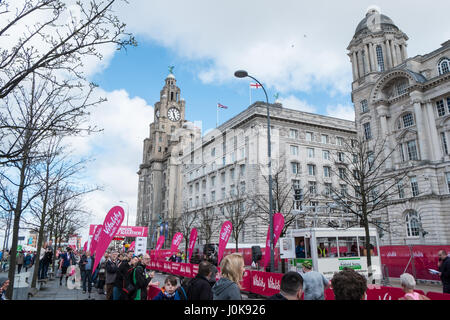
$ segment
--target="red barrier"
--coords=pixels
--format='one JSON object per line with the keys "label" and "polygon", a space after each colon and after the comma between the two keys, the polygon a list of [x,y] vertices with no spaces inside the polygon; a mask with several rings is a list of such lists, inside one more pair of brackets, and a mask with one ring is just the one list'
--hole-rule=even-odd
{"label": "red barrier", "polygon": [[441,293],[433,292],[429,292],[425,295],[432,300],[450,300],[450,294]]}
{"label": "red barrier", "polygon": [[147,295],[147,300],[151,300],[158,295],[161,290],[157,287],[153,286],[149,286],[148,288]]}
{"label": "red barrier", "polygon": [[328,289],[326,289],[324,293],[325,299],[326,300],[334,300],[335,298],[334,291],[330,288]]}
{"label": "red barrier", "polygon": [[280,285],[283,274],[276,273],[272,273],[257,271],[251,271],[251,291],[254,293],[265,296],[271,296],[277,293],[279,293],[280,289]]}
{"label": "red barrier", "polygon": [[245,270],[244,274],[243,279],[240,284],[241,284],[241,289],[244,291],[251,292],[252,288],[251,279],[252,279],[251,275],[252,271],[248,270]]}

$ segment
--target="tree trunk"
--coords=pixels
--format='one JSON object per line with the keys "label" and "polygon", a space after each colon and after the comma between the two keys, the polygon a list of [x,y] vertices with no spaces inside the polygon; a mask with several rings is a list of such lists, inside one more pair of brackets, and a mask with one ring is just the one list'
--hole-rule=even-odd
{"label": "tree trunk", "polygon": [[39,230],[36,255],[35,261],[35,265],[32,279],[31,288],[36,288],[36,284],[38,276],[39,267],[40,261],[39,256],[40,258],[40,253],[42,249],[43,236],[44,232],[44,219],[41,219],[41,225],[39,229]]}
{"label": "tree trunk", "polygon": [[365,247],[367,254],[367,260],[368,276],[368,280],[371,282],[373,282],[372,275],[373,277],[372,270],[371,254],[370,245],[370,240],[369,225],[367,217],[367,214],[364,214],[363,222],[365,231]]}

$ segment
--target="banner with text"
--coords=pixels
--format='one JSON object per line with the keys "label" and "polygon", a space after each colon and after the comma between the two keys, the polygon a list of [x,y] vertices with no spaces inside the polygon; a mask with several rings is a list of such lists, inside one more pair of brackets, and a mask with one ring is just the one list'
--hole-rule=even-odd
{"label": "banner with text", "polygon": [[192,254],[194,249],[198,234],[198,232],[196,228],[193,228],[191,231],[189,239],[189,246],[188,261],[190,262]]}
{"label": "banner with text", "polygon": [[183,234],[181,232],[177,232],[173,237],[171,248],[171,254],[177,253],[178,249],[179,246],[183,238]]}
{"label": "banner with text", "polygon": [[[276,248],[275,247],[284,225],[284,218],[282,214],[280,213],[276,213],[273,217],[273,225],[274,233],[273,248]],[[267,235],[265,252],[264,259],[264,266],[265,268],[269,264],[271,255],[270,249],[270,225],[269,228]]]}
{"label": "banner with text", "polygon": [[90,245],[89,250],[92,256],[95,253],[100,236],[103,226],[101,225],[97,225],[96,228],[92,238],[91,241]]}
{"label": "banner with text", "polygon": [[219,237],[219,241],[218,258],[217,264],[219,265],[224,253],[224,251],[230,237],[232,229],[232,225],[230,221],[225,221],[222,226],[221,229]]}

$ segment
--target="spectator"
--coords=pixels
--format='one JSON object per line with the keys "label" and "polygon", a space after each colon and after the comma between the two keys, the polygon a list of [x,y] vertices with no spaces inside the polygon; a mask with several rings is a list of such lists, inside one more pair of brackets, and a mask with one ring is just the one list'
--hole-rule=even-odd
{"label": "spectator", "polygon": [[364,300],[367,287],[367,281],[364,276],[353,270],[354,269],[346,268],[333,276],[331,282],[333,290],[335,296],[335,300]]}
{"label": "spectator", "polygon": [[20,251],[17,255],[16,262],[18,269],[18,274],[20,274],[22,268],[24,263],[24,255],[23,251]]}
{"label": "spectator", "polygon": [[175,259],[175,262],[180,263],[182,262],[181,252],[178,252]]}
{"label": "spectator", "polygon": [[168,261],[172,262],[176,262],[176,260],[177,258],[175,253],[173,254],[169,257]]}
{"label": "spectator", "polygon": [[0,300],[7,300],[6,297],[6,292],[8,288],[10,280],[6,277],[0,277]]}
{"label": "spectator", "polygon": [[288,272],[282,276],[280,287],[280,292],[268,298],[268,300],[301,300],[303,292],[303,278],[299,273],[295,272]]}
{"label": "spectator", "polygon": [[302,269],[304,273],[302,274],[303,282],[304,300],[325,300],[324,291],[330,287],[330,282],[326,279],[324,275],[316,271],[312,271],[312,266],[311,261],[307,260],[302,263]]}
{"label": "spectator", "polygon": [[134,269],[134,266],[137,262],[138,258],[135,256],[133,256],[133,252],[128,251],[125,258],[122,262],[119,267],[119,273],[118,273],[121,283],[121,291],[120,300],[129,300],[131,294],[129,285],[131,284],[132,277],[132,273]]}
{"label": "spectator", "polygon": [[244,260],[241,254],[237,253],[233,253],[224,257],[220,264],[221,272],[221,278],[216,282],[212,288],[213,296],[213,300],[242,300],[240,292],[240,281],[242,280],[245,269],[244,264]]}
{"label": "spectator", "polygon": [[187,292],[188,300],[213,300],[213,296],[209,279],[212,274],[212,270],[213,266],[207,261],[202,261],[199,265],[198,269],[198,273],[195,278],[190,281]]}
{"label": "spectator", "polygon": [[302,239],[295,249],[296,254],[296,258],[304,258],[306,257],[305,253],[305,249],[304,242]]}
{"label": "spectator", "polygon": [[30,252],[28,252],[25,257],[24,260],[24,266],[27,273],[28,269],[29,267],[30,269],[32,262],[32,253]]}
{"label": "spectator", "polygon": [[416,284],[416,282],[414,278],[411,274],[405,273],[400,276],[400,280],[402,288],[405,293],[404,297],[398,299],[401,300],[430,300],[429,298],[414,291]]}
{"label": "spectator", "polygon": [[324,243],[320,243],[317,249],[318,253],[318,256],[321,258],[323,258],[328,256],[328,250],[324,245]]}
{"label": "spectator", "polygon": [[105,289],[106,275],[106,262],[109,258],[109,253],[105,253],[105,254],[102,258],[98,266],[98,278],[97,285],[98,293],[100,294],[104,294],[106,295]]}
{"label": "spectator", "polygon": [[81,258],[79,262],[79,266],[80,268],[82,285],[83,293],[86,293],[86,281],[88,285],[87,289],[90,295],[91,291],[92,285],[92,270],[94,263],[94,258],[91,256],[90,251],[87,251]]}
{"label": "spectator", "polygon": [[130,298],[133,300],[147,300],[147,294],[148,286],[151,285],[152,278],[154,277],[154,272],[146,274],[146,266],[150,261],[150,256],[147,254],[145,254],[142,260],[135,261],[135,267],[134,267],[132,283],[133,283],[136,289]]}
{"label": "spectator", "polygon": [[178,281],[176,277],[172,275],[170,275],[166,277],[163,288],[161,290],[156,297],[155,297],[151,300],[186,300],[186,296],[185,293],[182,288],[178,286]]}
{"label": "spectator", "polygon": [[113,252],[109,257],[106,262],[106,274],[105,278],[106,292],[106,299],[109,300],[113,300],[114,283],[115,281],[118,269],[119,262],[118,257],[118,252]]}
{"label": "spectator", "polygon": [[60,285],[62,285],[62,279],[65,274],[66,277],[66,282],[68,277],[67,275],[67,271],[68,267],[75,264],[75,261],[73,253],[71,248],[69,247],[67,247],[67,249],[65,253],[60,254],[60,266],[61,272],[60,281]]}
{"label": "spectator", "polygon": [[441,279],[443,286],[443,293],[445,293],[450,294],[450,259],[448,256],[446,251],[442,249],[443,250],[440,250],[438,254],[439,260],[438,264],[439,270],[439,275]]}

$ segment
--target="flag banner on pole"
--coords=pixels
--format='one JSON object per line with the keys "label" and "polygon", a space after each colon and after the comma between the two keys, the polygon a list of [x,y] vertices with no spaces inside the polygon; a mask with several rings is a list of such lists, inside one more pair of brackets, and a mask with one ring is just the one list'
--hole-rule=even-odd
{"label": "flag banner on pole", "polygon": [[102,231],[98,242],[96,250],[95,259],[92,271],[94,273],[98,264],[103,256],[106,250],[114,237],[118,231],[124,219],[125,215],[124,209],[119,206],[114,206],[108,213],[105,219],[102,227]]}
{"label": "flag banner on pole", "polygon": [[219,265],[224,253],[224,251],[230,237],[232,229],[232,225],[230,221],[225,221],[222,226],[221,229],[219,237],[219,241],[218,258],[218,262],[217,260],[218,265]]}
{"label": "flag banner on pole", "polygon": [[130,245],[129,249],[127,250],[130,251],[134,251],[135,245],[135,241],[133,241]]}
{"label": "flag banner on pole", "polygon": [[[273,247],[275,248],[277,242],[281,234],[284,224],[284,218],[282,214],[280,213],[276,213],[273,217],[274,240]],[[265,252],[264,259],[264,269],[269,264],[270,260],[270,223],[269,225],[269,229],[267,235]]]}
{"label": "flag banner on pole", "polygon": [[218,102],[218,106],[217,104],[218,108],[228,109],[228,107],[223,105],[219,103]]}
{"label": "flag banner on pole", "polygon": [[165,239],[166,238],[162,235],[158,238],[155,250],[155,254],[158,260],[159,257],[158,254],[164,243]]}
{"label": "flag banner on pole", "polygon": [[178,250],[178,248],[183,238],[183,234],[180,232],[179,232],[175,234],[172,241],[171,250],[171,254],[173,254],[177,252]]}
{"label": "flag banner on pole", "polygon": [[90,244],[89,250],[92,256],[93,254],[94,256],[99,239],[102,229],[102,225],[97,225],[96,229],[95,229],[93,237]]}
{"label": "flag banner on pole", "polygon": [[84,252],[86,252],[87,248],[88,242],[87,240],[84,244],[83,249]]}
{"label": "flag banner on pole", "polygon": [[250,83],[250,88],[254,89],[258,89],[263,87],[259,84],[257,83]]}
{"label": "flag banner on pole", "polygon": [[192,256],[193,251],[194,249],[198,234],[198,232],[196,228],[193,228],[191,231],[189,241],[189,250],[188,261],[190,261]]}

